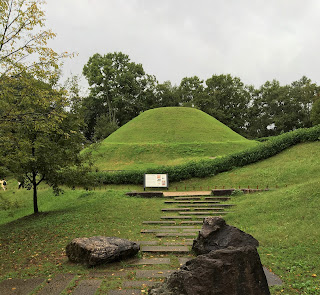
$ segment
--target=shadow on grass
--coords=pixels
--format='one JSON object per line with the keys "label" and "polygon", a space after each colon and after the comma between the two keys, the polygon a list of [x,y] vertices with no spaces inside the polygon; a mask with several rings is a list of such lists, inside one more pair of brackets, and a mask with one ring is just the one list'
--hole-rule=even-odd
{"label": "shadow on grass", "polygon": [[0,229],[2,227],[8,227],[23,224],[24,226],[27,222],[28,223],[35,221],[40,221],[44,219],[45,218],[52,217],[64,214],[71,212],[73,208],[70,208],[70,207],[66,209],[61,209],[43,212],[33,213],[29,215],[24,216],[12,221],[5,224],[0,225]]}

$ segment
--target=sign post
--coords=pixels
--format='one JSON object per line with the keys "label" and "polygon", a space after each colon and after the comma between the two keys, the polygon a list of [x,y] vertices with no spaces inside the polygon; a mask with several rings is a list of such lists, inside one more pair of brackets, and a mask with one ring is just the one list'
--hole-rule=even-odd
{"label": "sign post", "polygon": [[147,187],[154,188],[169,188],[168,174],[144,174],[144,191]]}

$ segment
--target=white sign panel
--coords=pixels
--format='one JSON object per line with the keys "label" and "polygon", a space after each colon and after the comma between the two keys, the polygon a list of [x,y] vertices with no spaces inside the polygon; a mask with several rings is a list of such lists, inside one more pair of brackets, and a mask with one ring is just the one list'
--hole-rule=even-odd
{"label": "white sign panel", "polygon": [[145,174],[144,177],[144,185],[145,189],[147,187],[153,188],[152,187],[158,188],[165,187],[163,188],[168,188],[168,174]]}

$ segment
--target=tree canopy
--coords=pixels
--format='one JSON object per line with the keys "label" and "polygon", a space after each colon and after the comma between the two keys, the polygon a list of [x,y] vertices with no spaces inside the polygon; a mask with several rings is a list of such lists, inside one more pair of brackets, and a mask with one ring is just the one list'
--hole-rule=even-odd
{"label": "tree canopy", "polygon": [[53,32],[44,28],[45,22],[45,14],[43,10],[44,0],[5,0],[0,2],[0,141],[1,165],[7,169],[17,179],[24,182],[28,187],[33,189],[33,198],[34,212],[38,213],[37,192],[37,187],[44,180],[57,191],[61,178],[60,173],[62,169],[81,166],[80,151],[82,147],[83,139],[80,129],[79,112],[75,111],[75,97],[70,98],[65,90],[58,86],[60,59],[67,56],[67,53],[58,54],[47,46],[47,41],[55,36]]}

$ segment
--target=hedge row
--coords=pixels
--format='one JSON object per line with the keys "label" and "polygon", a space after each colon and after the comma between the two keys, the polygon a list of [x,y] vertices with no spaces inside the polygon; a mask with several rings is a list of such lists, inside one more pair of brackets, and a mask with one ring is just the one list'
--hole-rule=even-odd
{"label": "hedge row", "polygon": [[154,174],[168,173],[170,182],[174,182],[188,179],[196,177],[201,178],[215,175],[222,172],[228,171],[236,167],[240,167],[263,160],[275,155],[288,148],[294,145],[305,142],[311,142],[320,140],[320,125],[306,129],[299,129],[274,137],[267,141],[263,142],[257,146],[244,151],[223,157],[214,159],[210,159],[173,166],[162,166],[155,168],[143,170],[112,172],[92,172],[89,177],[91,182],[95,182],[96,185],[107,184],[142,184],[144,175],[146,173]]}

